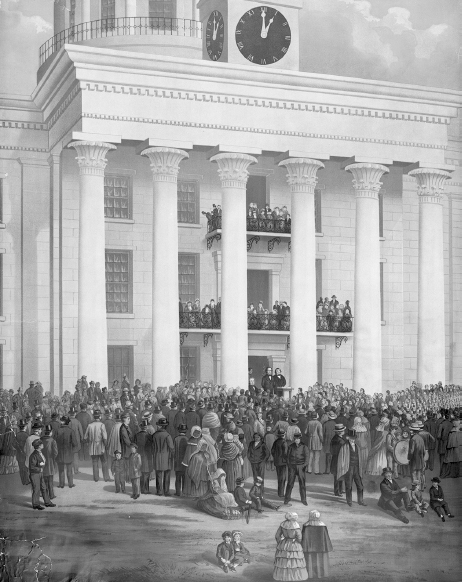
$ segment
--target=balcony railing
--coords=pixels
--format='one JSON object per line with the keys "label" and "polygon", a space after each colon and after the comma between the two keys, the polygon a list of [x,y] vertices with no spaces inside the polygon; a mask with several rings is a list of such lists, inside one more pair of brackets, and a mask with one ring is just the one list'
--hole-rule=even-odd
{"label": "balcony railing", "polygon": [[[206,313],[198,311],[179,312],[179,327],[182,329],[221,329],[221,324],[220,313]],[[248,330],[285,331],[290,331],[290,315],[265,314],[261,313],[253,314],[247,313]],[[349,333],[353,331],[353,318],[350,316],[326,316],[316,315],[316,332]]]}
{"label": "balcony railing", "polygon": [[[275,233],[282,233],[291,234],[291,219],[286,220],[282,218],[278,219],[268,218],[255,218],[247,217],[247,231]],[[201,213],[207,216],[207,232],[210,233],[222,229],[222,216],[220,215],[208,217],[206,212]]]}
{"label": "balcony railing", "polygon": [[57,52],[66,43],[71,44],[99,38],[122,36],[133,36],[144,35],[148,36],[159,35],[182,36],[202,38],[202,25],[199,21],[185,19],[152,17],[122,17],[97,20],[79,24],[62,31],[43,44],[39,50],[40,66],[53,54]]}

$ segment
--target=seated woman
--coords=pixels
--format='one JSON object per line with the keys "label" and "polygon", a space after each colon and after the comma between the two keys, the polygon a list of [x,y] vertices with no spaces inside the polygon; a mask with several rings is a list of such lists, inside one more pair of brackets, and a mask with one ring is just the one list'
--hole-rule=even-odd
{"label": "seated woman", "polygon": [[209,475],[208,491],[197,501],[197,508],[215,517],[228,520],[239,519],[241,515],[233,494],[229,493],[226,484],[226,475],[224,469],[219,469]]}

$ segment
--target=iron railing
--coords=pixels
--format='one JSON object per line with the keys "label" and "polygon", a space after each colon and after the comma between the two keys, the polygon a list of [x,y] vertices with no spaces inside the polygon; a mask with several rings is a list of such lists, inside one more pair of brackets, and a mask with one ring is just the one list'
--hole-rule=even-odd
{"label": "iron railing", "polygon": [[39,50],[40,66],[53,54],[60,50],[63,45],[82,42],[93,39],[119,36],[152,35],[161,35],[182,36],[202,38],[202,24],[198,21],[185,19],[154,17],[122,17],[120,18],[110,18],[82,23],[69,28],[55,35],[41,46]]}
{"label": "iron railing", "polygon": [[[284,315],[269,313],[247,313],[248,330],[286,331],[290,331],[290,314]],[[179,313],[179,327],[182,329],[221,329],[221,318],[219,313],[215,311],[207,313],[202,311],[185,311]],[[328,316],[316,315],[316,332],[348,333],[353,331],[353,317],[347,315],[342,316],[326,315]]]}
{"label": "iron railing", "polygon": [[[277,233],[284,233],[291,234],[291,218],[287,219],[279,218],[275,219],[271,218],[257,218],[247,217],[247,231]],[[222,215],[214,215],[210,213],[203,212],[201,213],[207,217],[207,231],[210,233],[216,230],[222,229]]]}

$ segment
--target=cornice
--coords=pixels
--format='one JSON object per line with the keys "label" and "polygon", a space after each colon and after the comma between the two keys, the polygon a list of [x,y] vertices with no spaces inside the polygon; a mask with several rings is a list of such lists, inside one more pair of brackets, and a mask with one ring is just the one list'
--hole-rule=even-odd
{"label": "cornice", "polygon": [[4,120],[0,122],[0,128],[13,129],[19,129],[38,130],[42,131],[47,130],[47,125],[44,123],[28,122],[12,120]]}
{"label": "cornice", "polygon": [[297,131],[278,130],[244,126],[206,123],[201,123],[189,121],[160,119],[141,117],[112,115],[92,113],[83,113],[81,118],[94,119],[100,119],[114,121],[159,125],[167,125],[187,127],[195,127],[203,129],[207,129],[266,134],[290,136],[309,138],[371,143],[430,149],[445,150],[446,146],[437,144],[410,142],[372,138],[365,138],[353,136],[348,136],[332,134],[325,134]]}
{"label": "cornice", "polygon": [[239,106],[308,112],[360,117],[389,119],[390,120],[450,125],[450,118],[436,115],[425,115],[405,113],[382,109],[359,107],[345,107],[320,103],[309,103],[305,101],[242,97],[237,95],[222,94],[200,91],[201,92],[157,89],[135,85],[116,84],[89,82],[83,82],[81,91],[92,91],[137,96],[192,101],[206,102]]}
{"label": "cornice", "polygon": [[46,148],[28,147],[21,146],[5,145],[0,145],[0,150],[21,151],[42,152],[48,153],[50,151]]}

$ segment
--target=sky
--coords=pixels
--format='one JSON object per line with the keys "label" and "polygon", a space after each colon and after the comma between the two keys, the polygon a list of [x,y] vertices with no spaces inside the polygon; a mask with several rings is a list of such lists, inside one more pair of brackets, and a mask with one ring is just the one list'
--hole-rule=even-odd
{"label": "sky", "polygon": [[[455,89],[462,89],[461,78],[462,51],[459,36],[462,10],[458,8],[459,0],[305,0],[300,20],[301,71],[309,72]],[[30,95],[35,88],[39,46],[53,36],[53,22],[54,0],[0,0],[0,49],[1,93]]]}

